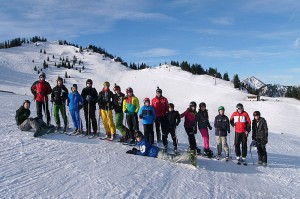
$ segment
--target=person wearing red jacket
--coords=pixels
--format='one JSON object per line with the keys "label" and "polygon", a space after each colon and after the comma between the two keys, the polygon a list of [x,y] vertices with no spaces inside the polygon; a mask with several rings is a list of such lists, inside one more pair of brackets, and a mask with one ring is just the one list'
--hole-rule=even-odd
{"label": "person wearing red jacket", "polygon": [[235,151],[237,160],[240,161],[241,152],[240,149],[240,145],[242,142],[242,161],[244,162],[246,161],[247,151],[247,139],[248,135],[251,130],[251,122],[250,118],[248,114],[244,109],[243,105],[240,103],[239,103],[236,105],[237,111],[232,114],[230,120],[230,122],[233,127],[235,127]]}
{"label": "person wearing red jacket", "polygon": [[156,115],[155,123],[157,139],[157,144],[159,141],[160,143],[162,139],[161,137],[160,126],[161,128],[162,134],[166,135],[167,137],[168,131],[168,123],[166,115],[168,111],[168,99],[163,96],[162,95],[162,89],[161,89],[158,87],[157,86],[156,95],[151,101],[151,104],[154,108]]}
{"label": "person wearing red jacket", "polygon": [[51,121],[49,109],[48,104],[48,95],[52,93],[52,89],[50,85],[46,80],[45,82],[46,76],[44,72],[42,72],[39,76],[39,80],[33,83],[33,84],[31,87],[31,91],[34,96],[35,102],[36,100],[36,105],[37,117],[41,119],[43,119],[42,110],[43,108],[46,115],[47,121],[47,125],[49,126],[51,125],[50,122]]}

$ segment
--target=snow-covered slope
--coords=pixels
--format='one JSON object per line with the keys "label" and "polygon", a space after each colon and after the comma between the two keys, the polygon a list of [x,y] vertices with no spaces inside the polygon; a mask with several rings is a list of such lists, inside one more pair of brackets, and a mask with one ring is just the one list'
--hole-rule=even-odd
{"label": "snow-covered slope", "polygon": [[[0,90],[12,91],[18,94],[0,93],[1,106],[0,123],[0,192],[1,198],[299,198],[300,161],[298,152],[300,148],[298,118],[300,114],[300,104],[297,100],[282,98],[268,98],[263,102],[252,102],[246,101],[246,94],[234,89],[230,82],[218,80],[216,86],[213,78],[209,76],[196,76],[183,71],[176,67],[164,66],[138,71],[128,70],[123,66],[110,60],[103,60],[101,55],[88,52],[76,53],[76,48],[69,46],[60,46],[55,43],[46,42],[39,45],[27,44],[22,47],[0,50]],[[126,87],[131,86],[141,103],[144,97],[154,97],[157,85],[163,90],[163,94],[174,104],[176,109],[182,112],[186,109],[190,101],[194,101],[198,104],[202,101],[206,102],[209,113],[211,124],[216,115],[218,106],[223,105],[226,109],[226,114],[230,116],[238,102],[243,103],[250,116],[254,110],[259,110],[266,119],[269,126],[269,138],[268,151],[269,165],[265,168],[250,164],[246,167],[237,165],[231,161],[227,163],[202,158],[198,157],[198,169],[193,169],[190,165],[177,164],[157,159],[124,154],[130,147],[100,140],[92,140],[55,134],[47,135],[40,138],[32,138],[32,132],[20,132],[15,124],[14,117],[15,111],[22,103],[23,99],[31,99],[30,88],[31,84],[37,79],[37,75],[33,68],[48,57],[52,60],[52,54],[57,60],[61,56],[72,58],[74,55],[84,62],[85,70],[80,73],[71,69],[58,69],[50,65],[45,71],[49,82],[54,87],[57,75],[64,76],[65,70],[72,77],[65,82],[68,88],[74,83],[78,83],[80,92],[83,87],[87,78],[91,78],[97,90],[100,91],[102,82],[108,81],[119,84],[124,92]],[[189,145],[182,121],[177,130],[180,151],[185,151]],[[216,141],[212,130],[210,136],[211,149],[215,151]],[[231,154],[234,158],[233,144],[234,134],[229,135]],[[202,139],[198,132],[197,139],[198,146],[202,148]],[[36,116],[34,104],[31,108],[32,116]],[[40,49],[46,49],[47,55],[40,53]],[[253,151],[254,160],[257,161],[256,151]],[[248,162],[252,161],[249,153]]]}

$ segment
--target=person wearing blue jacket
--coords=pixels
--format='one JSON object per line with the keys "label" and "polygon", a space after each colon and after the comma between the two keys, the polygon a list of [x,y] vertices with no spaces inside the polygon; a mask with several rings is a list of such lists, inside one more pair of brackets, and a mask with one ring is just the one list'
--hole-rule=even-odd
{"label": "person wearing blue jacket", "polygon": [[78,93],[77,88],[77,84],[72,84],[74,85],[70,88],[72,92],[68,94],[67,104],[69,107],[70,113],[72,120],[74,128],[74,130],[71,134],[76,135],[81,134],[82,126],[80,118],[80,110],[83,106],[84,102],[82,96]]}
{"label": "person wearing blue jacket", "polygon": [[156,158],[159,152],[159,148],[156,146],[151,145],[146,138],[142,133],[141,131],[137,131],[135,135],[136,141],[136,146],[130,150],[129,150],[125,153],[130,154],[143,156],[147,156]]}
{"label": "person wearing blue jacket", "polygon": [[156,114],[153,106],[150,105],[150,100],[149,98],[145,98],[144,101],[144,106],[141,107],[139,111],[139,118],[143,120],[144,135],[150,144],[154,144],[154,136],[153,125],[156,118]]}

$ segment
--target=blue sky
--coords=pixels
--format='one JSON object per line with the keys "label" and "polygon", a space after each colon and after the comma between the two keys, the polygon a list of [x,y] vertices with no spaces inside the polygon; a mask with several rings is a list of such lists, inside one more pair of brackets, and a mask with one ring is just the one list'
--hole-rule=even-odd
{"label": "blue sky", "polygon": [[153,66],[173,60],[184,61],[201,64],[204,68],[213,67],[218,69],[220,73],[228,72],[230,77],[237,73],[242,80],[249,76],[254,76],[266,83],[274,83],[288,85],[300,85],[300,0],[287,0],[283,1],[275,0],[234,0],[230,1],[218,0],[176,0],[172,1],[146,0],[88,0],[84,1],[74,0],[11,0],[7,2],[0,1],[0,42],[17,37],[31,37],[37,35],[45,37],[52,41],[62,39],[84,46],[91,44],[104,48],[109,52],[120,57],[127,62],[144,62],[149,65]]}

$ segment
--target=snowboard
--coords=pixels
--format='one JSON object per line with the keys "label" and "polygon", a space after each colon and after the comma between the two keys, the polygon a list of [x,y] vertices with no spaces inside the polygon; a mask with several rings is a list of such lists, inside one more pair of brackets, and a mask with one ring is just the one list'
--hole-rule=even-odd
{"label": "snowboard", "polygon": [[192,165],[197,168],[197,154],[196,150],[190,150],[189,153],[189,160],[190,160]]}

